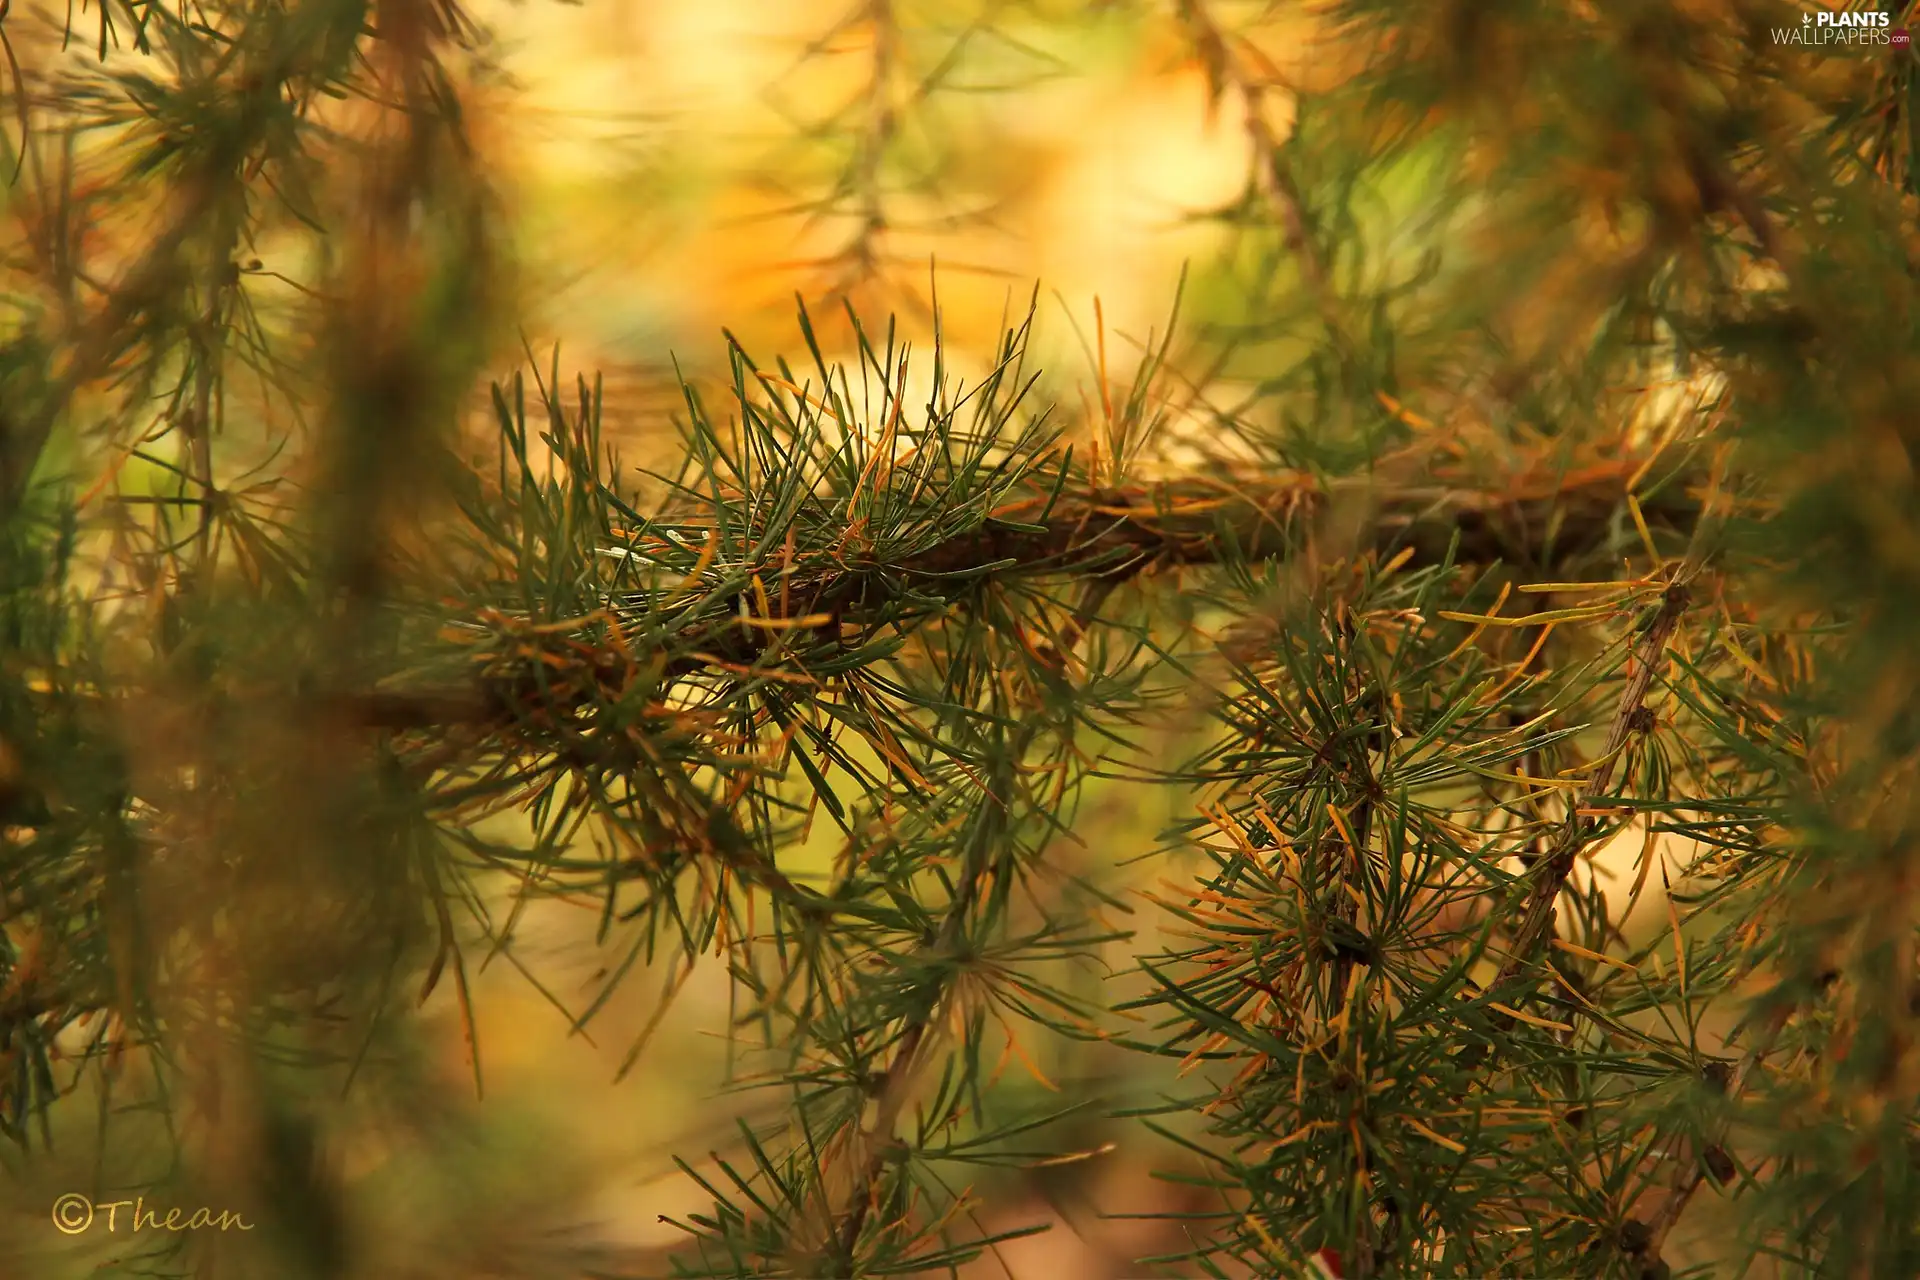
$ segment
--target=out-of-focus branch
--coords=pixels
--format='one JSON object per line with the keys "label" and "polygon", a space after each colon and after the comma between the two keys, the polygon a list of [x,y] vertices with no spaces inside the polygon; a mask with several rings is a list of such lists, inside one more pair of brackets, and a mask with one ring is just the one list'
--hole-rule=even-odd
{"label": "out-of-focus branch", "polygon": [[839,254],[843,277],[834,286],[834,296],[843,296],[853,288],[878,276],[883,266],[882,243],[888,228],[882,173],[883,162],[899,131],[899,117],[892,98],[901,36],[892,0],[868,0],[863,12],[873,43],[870,79],[864,104],[867,118],[857,144],[859,150],[847,179],[856,201],[858,225],[854,236]]}
{"label": "out-of-focus branch", "polygon": [[1301,274],[1332,331],[1339,332],[1331,297],[1329,276],[1321,251],[1313,239],[1301,194],[1281,151],[1281,141],[1266,113],[1270,85],[1250,71],[1233,46],[1233,37],[1220,26],[1202,0],[1179,0],[1176,12],[1191,34],[1196,52],[1206,68],[1215,101],[1228,89],[1239,95],[1244,107],[1243,130],[1252,150],[1252,178],[1254,187],[1278,221],[1287,247],[1299,263]]}

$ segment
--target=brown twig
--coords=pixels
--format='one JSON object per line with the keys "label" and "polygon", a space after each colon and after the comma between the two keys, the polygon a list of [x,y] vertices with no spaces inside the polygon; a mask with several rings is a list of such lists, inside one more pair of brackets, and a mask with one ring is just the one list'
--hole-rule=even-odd
{"label": "brown twig", "polygon": [[1266,115],[1266,100],[1272,86],[1248,71],[1226,31],[1218,24],[1202,0],[1178,0],[1178,18],[1192,33],[1195,49],[1206,68],[1215,101],[1229,88],[1239,95],[1244,107],[1243,130],[1253,152],[1252,177],[1254,187],[1278,220],[1286,246],[1300,264],[1301,274],[1332,332],[1340,335],[1326,264],[1312,236],[1301,193],[1282,155],[1280,139]]}
{"label": "brown twig", "polygon": [[[1694,1152],[1694,1158],[1678,1172],[1674,1183],[1647,1224],[1648,1234],[1640,1255],[1648,1261],[1658,1260],[1667,1237],[1707,1176],[1707,1148]],[[1744,1055],[1726,1083],[1725,1094],[1730,1099],[1737,1099],[1743,1091],[1750,1075],[1768,1051],[1767,1041],[1757,1044]],[[1784,1014],[1775,1018],[1771,1031],[1776,1033],[1786,1018]]]}
{"label": "brown twig", "polygon": [[[1302,524],[1350,492],[1346,486],[1299,476],[1248,473],[1060,495],[1048,511],[1044,494],[1006,504],[993,514],[1016,525],[988,523],[898,562],[882,565],[822,556],[816,567],[791,576],[788,609],[793,616],[827,614],[837,620],[860,603],[880,570],[893,580],[950,579],[1004,572],[1049,572],[1114,583],[1161,566],[1214,563],[1230,553],[1251,560],[1283,559],[1296,549]],[[1408,548],[1410,568],[1441,563],[1452,546],[1458,564],[1527,563],[1584,555],[1604,546],[1638,460],[1631,459],[1493,492],[1437,485],[1405,487],[1377,496],[1362,548],[1389,555]],[[367,728],[406,730],[458,724],[492,724],[525,703],[524,692],[502,676],[467,687],[362,694],[343,710]],[[755,664],[781,633],[728,627],[718,636],[709,629],[688,634],[687,651],[667,665],[667,678]],[[1697,522],[1701,504],[1676,482],[1641,507],[1650,523],[1685,533]],[[1557,511],[1552,555],[1525,531],[1548,528]],[[1663,644],[1671,623],[1653,632]]]}
{"label": "brown twig", "polygon": [[856,1180],[849,1210],[836,1239],[839,1256],[850,1260],[872,1210],[877,1183],[885,1168],[895,1123],[909,1093],[912,1080],[917,1073],[919,1054],[939,1006],[938,1001],[926,1014],[909,1022],[902,1034],[894,1058],[883,1075],[875,1123],[865,1136],[871,1149]]}
{"label": "brown twig", "polygon": [[1664,658],[1666,646],[1679,620],[1692,601],[1688,583],[1698,570],[1698,556],[1691,556],[1662,594],[1661,602],[1633,648],[1634,667],[1621,698],[1602,755],[1587,786],[1571,794],[1566,822],[1550,854],[1540,866],[1510,953],[1492,987],[1502,988],[1525,968],[1552,929],[1557,901],[1581,852],[1604,825],[1605,817],[1584,815],[1588,799],[1605,795],[1629,737],[1641,728],[1644,702]]}
{"label": "brown twig", "polygon": [[[878,1079],[878,1105],[874,1125],[865,1133],[870,1150],[857,1178],[848,1215],[837,1236],[838,1256],[849,1263],[873,1208],[878,1182],[886,1166],[896,1123],[910,1095],[927,1037],[950,992],[950,988],[927,1002],[923,1010],[907,1019],[896,1051],[886,1071]],[[1000,821],[989,818],[985,832],[976,835],[968,847],[965,864],[936,936],[917,950],[922,959],[951,954],[964,940],[972,909],[990,871]],[[1005,816],[1012,806],[1011,780],[1004,777],[986,795],[987,813]],[[1030,720],[1019,734],[1010,756],[1013,761],[1023,759],[1034,729]]]}

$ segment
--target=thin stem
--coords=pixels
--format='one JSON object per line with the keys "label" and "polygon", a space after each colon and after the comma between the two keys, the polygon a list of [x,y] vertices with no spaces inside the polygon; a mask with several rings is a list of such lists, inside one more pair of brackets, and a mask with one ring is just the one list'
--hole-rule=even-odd
{"label": "thin stem", "polygon": [[[870,1215],[899,1114],[904,1109],[918,1071],[919,1059],[934,1021],[944,1007],[951,988],[926,1001],[923,1010],[907,1018],[896,1053],[883,1076],[875,1123],[866,1136],[870,1151],[854,1187],[851,1209],[838,1237],[838,1255],[851,1266],[856,1245]],[[916,951],[922,959],[951,955],[963,940],[973,908],[992,865],[992,855],[1006,827],[1013,799],[1011,773],[1031,745],[1038,721],[1030,719],[1024,723],[994,779],[968,849],[966,862],[935,937]]]}
{"label": "thin stem", "polygon": [[1502,988],[1526,967],[1553,927],[1556,901],[1566,885],[1579,854],[1599,832],[1606,819],[1582,815],[1588,799],[1605,795],[1629,737],[1640,727],[1645,699],[1664,660],[1666,646],[1692,598],[1688,583],[1698,568],[1698,560],[1691,558],[1664,593],[1658,608],[1632,651],[1635,664],[1618,707],[1601,758],[1588,785],[1574,792],[1561,834],[1537,875],[1509,956],[1492,987]]}

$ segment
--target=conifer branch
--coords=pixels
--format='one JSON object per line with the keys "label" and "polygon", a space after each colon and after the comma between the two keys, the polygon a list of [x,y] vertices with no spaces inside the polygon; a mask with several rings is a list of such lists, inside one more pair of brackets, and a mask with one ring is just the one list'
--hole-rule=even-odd
{"label": "conifer branch", "polygon": [[1668,643],[1692,599],[1689,583],[1699,568],[1698,556],[1690,556],[1666,588],[1632,651],[1633,663],[1601,756],[1587,785],[1569,796],[1569,812],[1554,847],[1535,869],[1536,877],[1514,937],[1512,950],[1492,986],[1502,989],[1524,969],[1552,931],[1556,903],[1580,855],[1604,826],[1606,819],[1586,813],[1589,801],[1606,795],[1613,774],[1631,737],[1647,732],[1645,700],[1664,661]]}
{"label": "conifer branch", "polygon": [[[906,1105],[921,1064],[920,1059],[934,1022],[946,1005],[952,989],[950,983],[923,1000],[922,1007],[907,1017],[892,1059],[879,1081],[876,1121],[866,1139],[871,1148],[856,1176],[850,1208],[837,1238],[839,1258],[851,1261],[875,1202],[879,1180],[884,1171],[898,1118]],[[1010,766],[1024,758],[1038,721],[1025,721],[1009,754],[993,772],[977,828],[968,842],[963,868],[934,937],[918,950],[919,959],[951,957],[964,944],[974,908],[994,863],[994,853],[1013,802]]]}
{"label": "conifer branch", "polygon": [[[827,616],[823,634],[850,620],[883,577],[939,588],[999,573],[1081,576],[1109,585],[1164,567],[1205,565],[1234,556],[1256,561],[1285,558],[1299,548],[1303,529],[1336,498],[1367,495],[1361,484],[1254,472],[1049,497],[1042,492],[998,507],[990,521],[891,565],[835,559],[797,576],[787,608],[790,617]],[[1508,488],[1489,490],[1435,484],[1398,488],[1379,499],[1362,548],[1389,556],[1408,550],[1410,567],[1434,566],[1451,554],[1457,563],[1536,566],[1587,556],[1606,545],[1638,460],[1629,459],[1547,479],[1520,477]],[[439,725],[496,723],[527,699],[530,690],[498,681],[467,689],[392,690],[360,695],[348,712],[366,727],[401,731]],[[668,661],[665,676],[678,679],[704,670],[749,667],[761,659],[782,632],[728,627],[716,636],[709,627],[684,636],[690,651]],[[1677,479],[1641,504],[1649,523],[1684,537],[1699,513],[1699,503]],[[611,652],[601,655],[608,678],[625,660]]]}
{"label": "conifer branch", "polygon": [[[1647,1239],[1639,1254],[1644,1265],[1659,1265],[1665,1242],[1687,1206],[1711,1173],[1718,1180],[1725,1181],[1730,1161],[1725,1151],[1717,1146],[1702,1146],[1691,1152],[1693,1158],[1678,1171],[1673,1184],[1647,1223]],[[1711,1077],[1728,1101],[1738,1101],[1744,1093],[1750,1076],[1767,1054],[1785,1019],[1777,1015],[1772,1019],[1765,1038],[1746,1052],[1737,1066],[1729,1072],[1722,1061],[1709,1064],[1716,1071]]]}
{"label": "conifer branch", "polygon": [[[918,1071],[921,1049],[944,1000],[935,1000],[925,1013],[911,1018],[901,1032],[894,1055],[880,1080],[876,1122],[866,1136],[869,1151],[856,1175],[846,1216],[836,1237],[837,1257],[851,1259],[873,1209],[880,1179],[886,1166],[896,1123]],[[942,942],[951,942],[950,930],[942,930]],[[962,917],[950,913],[947,917],[949,923]]]}

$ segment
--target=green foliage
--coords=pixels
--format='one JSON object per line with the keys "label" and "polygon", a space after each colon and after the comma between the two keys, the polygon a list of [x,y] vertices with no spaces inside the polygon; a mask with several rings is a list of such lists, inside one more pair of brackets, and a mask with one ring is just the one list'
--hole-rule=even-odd
{"label": "green foliage", "polygon": [[[731,1084],[774,1100],[680,1167],[710,1198],[670,1260],[609,1259],[572,1241],[528,1249],[515,1275],[868,1276],[944,1273],[1044,1224],[988,1225],[1012,1184],[1158,1133],[1168,1177],[1200,1192],[1179,1252],[1136,1262],[1172,1274],[1663,1276],[1681,1268],[1901,1276],[1920,1270],[1915,680],[1913,57],[1905,50],[1813,51],[1769,41],[1783,5],[1340,0],[1309,15],[1335,77],[1299,93],[1290,130],[1255,15],[1220,3],[1122,4],[1101,28],[1178,38],[1252,148],[1249,182],[1188,319],[1117,386],[1097,335],[1098,403],[1075,417],[1028,364],[1032,310],[966,384],[937,325],[924,354],[879,313],[901,201],[940,191],[958,152],[921,118],[928,99],[1073,72],[994,6],[863,4],[822,43],[863,32],[873,74],[852,107],[801,124],[830,159],[801,211],[852,226],[801,317],[805,367],[728,348],[729,382],[684,381],[679,470],[631,482],[604,430],[604,387],[536,366],[488,384],[482,461],[465,412],[507,325],[504,207],[461,104],[495,69],[453,5],[270,0],[184,12],[107,4],[92,57],[29,59],[11,86],[21,123],[0,391],[0,1122],[16,1181],[94,1143],[93,1198],[141,1194],[245,1212],[258,1234],[182,1234],[102,1274],[411,1275],[358,1229],[327,1135],[464,1132],[420,1056],[415,1006],[449,983],[471,1038],[476,968],[519,951],[520,916],[538,899],[592,904],[607,962],[576,1030],[641,971],[725,971]],[[1151,789],[1183,815],[1158,841],[1151,945],[1115,870],[1083,855],[1093,797]],[[1182,440],[1165,388],[1226,371],[1250,391]],[[1140,1070],[1062,1097],[1039,1061],[1064,1044]],[[162,213],[117,263],[87,247],[95,209]],[[253,254],[277,236],[311,252],[291,301]],[[843,312],[856,354],[837,366],[814,326]],[[1030,6],[1031,27],[1090,25],[1070,6]]]}

